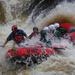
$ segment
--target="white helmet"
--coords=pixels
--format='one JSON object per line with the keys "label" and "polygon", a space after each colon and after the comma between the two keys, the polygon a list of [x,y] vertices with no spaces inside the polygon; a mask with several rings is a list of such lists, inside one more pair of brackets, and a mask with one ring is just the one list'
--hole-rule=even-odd
{"label": "white helmet", "polygon": [[56,28],[60,27],[60,24],[58,23],[56,23],[54,24],[55,28]]}
{"label": "white helmet", "polygon": [[43,31],[44,30],[48,30],[49,28],[48,27],[44,27]]}
{"label": "white helmet", "polygon": [[55,30],[55,26],[52,24],[50,25],[49,26],[50,31],[51,30]]}

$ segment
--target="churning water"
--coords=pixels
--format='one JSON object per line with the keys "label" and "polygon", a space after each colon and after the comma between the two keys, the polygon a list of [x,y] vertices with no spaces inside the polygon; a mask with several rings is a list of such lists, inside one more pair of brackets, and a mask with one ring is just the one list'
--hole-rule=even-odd
{"label": "churning water", "polygon": [[[1,48],[0,46],[0,75],[75,75],[75,47],[73,47],[71,43],[70,43],[66,40],[63,39],[63,40],[59,42],[65,45],[65,44],[69,47],[67,48],[63,51],[63,54],[65,55],[54,55],[48,58],[48,60],[37,66],[31,69],[23,70],[25,69],[19,70],[14,70],[8,67],[9,66],[5,61],[5,56],[7,49],[11,47],[12,46],[12,42],[10,42],[5,48]],[[48,12],[48,14],[44,13],[47,15],[44,17],[43,18],[43,13],[39,13],[41,14],[35,19],[35,25],[39,27],[40,28],[41,28],[49,24],[49,21],[53,19],[55,16],[62,15],[67,16],[71,16],[75,17],[75,2],[71,3],[69,3],[65,1],[65,2],[62,3],[57,5],[56,7]],[[17,19],[13,21],[7,23],[7,25],[1,26],[0,29],[0,45],[2,45],[8,35],[11,31],[11,25],[16,23],[16,25],[17,23],[20,29],[20,27],[28,34],[30,34],[32,30],[33,25],[34,27],[32,20],[31,21],[32,17],[33,11],[32,14],[31,14],[26,22],[22,22],[21,20]]]}

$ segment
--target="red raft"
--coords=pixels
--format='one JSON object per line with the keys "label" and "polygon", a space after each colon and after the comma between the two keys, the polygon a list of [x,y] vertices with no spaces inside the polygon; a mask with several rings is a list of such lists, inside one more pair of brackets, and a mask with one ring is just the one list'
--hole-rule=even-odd
{"label": "red raft", "polygon": [[7,53],[7,56],[10,57],[14,57],[18,56],[21,57],[26,56],[35,55],[40,56],[44,54],[47,55],[52,55],[56,53],[56,51],[55,50],[51,48],[47,48],[43,50],[42,48],[35,48],[29,47],[27,48],[17,48],[16,51],[12,49],[9,49]]}
{"label": "red raft", "polygon": [[57,50],[56,50],[53,48],[40,47],[36,46],[37,47],[33,47],[19,48],[15,49],[17,50],[11,49],[9,49],[6,56],[7,56],[8,61],[9,61],[14,64],[16,63],[16,65],[19,64],[23,65],[23,64],[27,65],[26,64],[29,66],[33,64],[31,63],[37,64],[43,62],[43,60],[47,60],[47,56],[48,57],[52,55],[58,54]]}
{"label": "red raft", "polygon": [[65,28],[68,32],[70,30],[73,25],[69,23],[63,23],[59,25],[61,26],[59,27]]}

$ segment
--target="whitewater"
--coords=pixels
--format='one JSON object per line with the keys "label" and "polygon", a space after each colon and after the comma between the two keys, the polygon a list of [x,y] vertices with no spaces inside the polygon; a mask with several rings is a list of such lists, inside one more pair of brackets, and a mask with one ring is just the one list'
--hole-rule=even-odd
{"label": "whitewater", "polygon": [[[4,48],[0,47],[0,75],[75,75],[75,47],[71,45],[73,44],[71,42],[70,44],[67,40],[61,39],[63,40],[59,42],[61,43],[58,42],[59,45],[60,43],[65,45],[65,44],[69,47],[64,50],[63,51],[64,55],[54,55],[49,57],[48,60],[39,65],[38,65],[35,67],[34,68],[25,70],[26,69],[15,70],[11,70],[10,68],[10,71],[8,66],[10,66],[5,62],[6,58],[5,60],[5,55],[8,49],[12,47],[12,43],[13,43],[12,41],[8,43],[6,47]],[[50,20],[52,20],[55,16],[62,15],[67,16],[71,16],[75,17],[75,3],[72,3],[64,2],[58,5],[47,14],[46,17],[42,18],[42,14],[44,13],[42,13],[37,17],[35,21],[36,25],[41,30],[44,26],[48,25],[49,22],[50,24]],[[28,17],[27,21],[23,22],[25,21],[22,22],[22,20],[18,19],[13,20],[8,22],[7,24],[3,25],[0,26],[0,44],[1,46],[4,42],[6,38],[9,34],[11,31],[11,27],[13,24],[17,24],[19,28],[23,29],[28,35],[32,32],[32,29],[34,25],[33,24],[31,21],[31,18],[32,14]],[[35,39],[34,40],[35,42]]]}

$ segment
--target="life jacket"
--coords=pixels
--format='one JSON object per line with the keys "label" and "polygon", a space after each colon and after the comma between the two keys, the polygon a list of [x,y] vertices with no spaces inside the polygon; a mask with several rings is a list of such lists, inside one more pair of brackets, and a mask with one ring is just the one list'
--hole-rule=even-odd
{"label": "life jacket", "polygon": [[20,42],[23,40],[24,40],[24,36],[20,34],[15,33],[15,41],[19,43]]}

